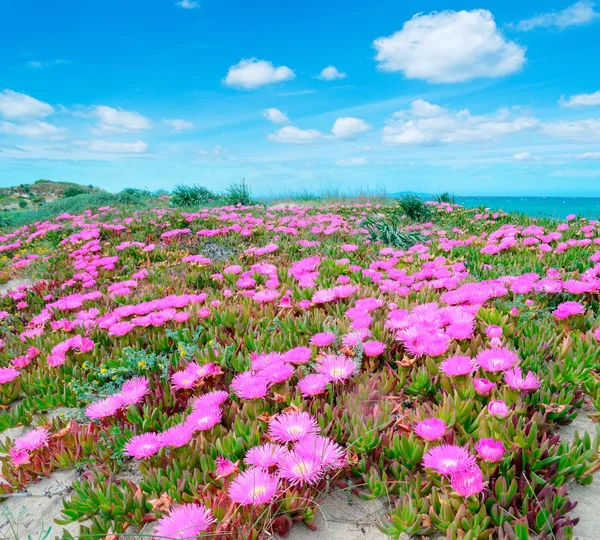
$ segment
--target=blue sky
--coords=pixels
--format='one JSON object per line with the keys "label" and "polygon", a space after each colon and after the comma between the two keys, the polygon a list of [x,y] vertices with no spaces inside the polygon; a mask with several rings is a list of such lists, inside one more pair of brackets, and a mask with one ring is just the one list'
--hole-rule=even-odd
{"label": "blue sky", "polygon": [[463,195],[600,195],[600,39],[600,7],[590,1],[418,2],[419,12],[407,2],[344,0],[289,2],[279,0],[83,1],[0,0],[0,187],[46,178],[92,184],[115,192],[127,186],[171,189],[176,183],[199,183],[218,190],[245,177],[256,194],[273,195],[301,189],[315,190],[335,186],[348,191],[377,188],[434,192],[446,190]]}

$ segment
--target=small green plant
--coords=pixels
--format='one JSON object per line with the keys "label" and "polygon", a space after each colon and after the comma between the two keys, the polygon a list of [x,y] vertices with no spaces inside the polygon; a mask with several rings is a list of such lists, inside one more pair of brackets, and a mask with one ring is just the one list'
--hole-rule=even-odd
{"label": "small green plant", "polygon": [[243,179],[242,182],[232,184],[228,187],[224,197],[227,204],[234,205],[239,204],[245,206],[249,206],[257,204],[257,201],[252,198],[251,189]]}
{"label": "small green plant", "polygon": [[395,214],[387,218],[382,216],[370,216],[362,222],[362,226],[367,232],[372,242],[380,242],[386,245],[393,246],[405,250],[420,242],[426,241],[427,237],[415,231],[407,232],[403,231],[400,227],[400,220]]}
{"label": "small green plant", "polygon": [[203,186],[192,185],[190,186],[179,184],[173,189],[171,200],[172,205],[178,207],[191,207],[209,204],[211,202],[216,198],[215,194],[210,190]]}
{"label": "small green plant", "polygon": [[63,193],[63,197],[66,198],[75,196],[87,193],[87,190],[81,187],[77,186],[69,186]]}
{"label": "small green plant", "polygon": [[400,211],[410,220],[420,222],[427,221],[430,217],[430,211],[422,199],[415,195],[406,195],[397,200],[397,204]]}
{"label": "small green plant", "polygon": [[436,196],[435,201],[439,203],[444,203],[455,204],[455,197],[454,195],[449,193],[450,192],[444,192]]}
{"label": "small green plant", "polygon": [[19,200],[18,204],[21,209],[26,208],[28,205],[27,201],[23,200]]}

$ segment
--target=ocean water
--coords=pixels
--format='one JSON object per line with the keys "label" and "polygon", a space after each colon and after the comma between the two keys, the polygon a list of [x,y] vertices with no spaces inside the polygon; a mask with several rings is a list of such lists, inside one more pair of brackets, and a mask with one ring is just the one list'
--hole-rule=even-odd
{"label": "ocean water", "polygon": [[482,197],[457,197],[456,202],[467,207],[478,207],[483,206],[492,209],[501,209],[505,211],[514,211],[535,217],[552,217],[558,219],[564,219],[567,215],[572,214],[592,219],[600,219],[600,197]]}

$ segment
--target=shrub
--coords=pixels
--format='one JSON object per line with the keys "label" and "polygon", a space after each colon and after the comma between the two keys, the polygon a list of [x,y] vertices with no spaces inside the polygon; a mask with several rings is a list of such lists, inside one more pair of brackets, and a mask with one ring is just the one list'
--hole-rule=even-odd
{"label": "shrub", "polygon": [[27,201],[23,200],[19,200],[18,204],[20,208],[26,208],[28,205]]}
{"label": "shrub", "polygon": [[406,195],[397,200],[397,204],[401,212],[409,219],[413,221],[420,221],[418,222],[427,221],[430,217],[430,211],[422,199],[414,195]]}
{"label": "shrub", "polygon": [[63,198],[66,198],[75,196],[87,193],[87,190],[81,187],[77,186],[71,186],[67,188],[66,188],[64,192],[63,193]]}
{"label": "shrub", "polygon": [[239,204],[243,206],[249,206],[258,204],[256,200],[252,198],[251,189],[243,179],[242,182],[232,184],[228,187],[224,197],[226,204],[234,205]]}
{"label": "shrub", "polygon": [[216,198],[215,194],[206,187],[194,185],[190,186],[178,184],[174,189],[172,193],[171,202],[174,206],[181,207],[189,207],[205,205],[211,202]]}
{"label": "shrub", "polygon": [[455,204],[455,197],[454,195],[449,193],[450,192],[444,192],[435,197],[435,201],[439,203],[446,203]]}
{"label": "shrub", "polygon": [[427,237],[417,232],[406,232],[401,229],[399,219],[395,214],[387,218],[382,216],[375,216],[371,215],[362,222],[361,226],[366,229],[372,242],[378,242],[377,241],[389,246],[393,246],[404,250],[408,249],[417,243],[426,241]]}

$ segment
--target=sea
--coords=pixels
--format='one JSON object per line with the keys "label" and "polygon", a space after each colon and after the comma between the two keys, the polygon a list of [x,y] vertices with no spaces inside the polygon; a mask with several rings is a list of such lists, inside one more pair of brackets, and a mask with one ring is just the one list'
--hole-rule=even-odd
{"label": "sea", "polygon": [[534,217],[549,217],[559,219],[563,219],[570,214],[591,219],[600,219],[600,197],[510,197],[476,196],[455,196],[456,202],[467,207],[486,207],[492,209],[501,209],[505,211],[519,212]]}

